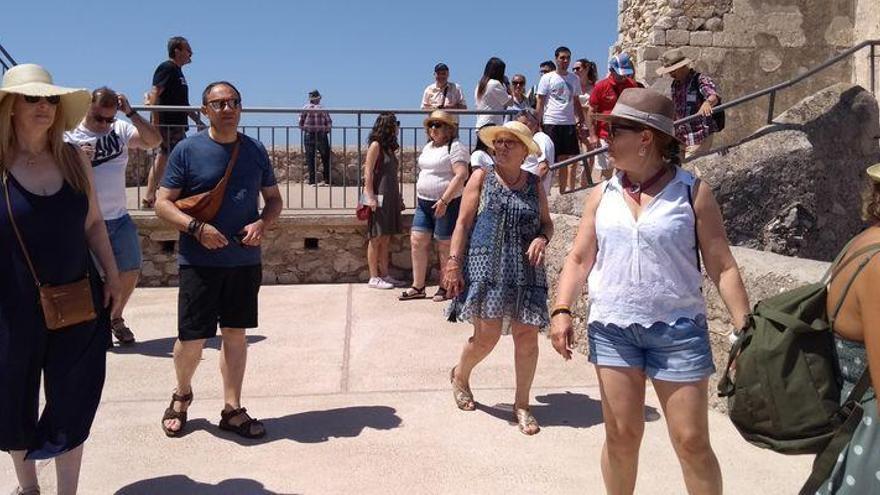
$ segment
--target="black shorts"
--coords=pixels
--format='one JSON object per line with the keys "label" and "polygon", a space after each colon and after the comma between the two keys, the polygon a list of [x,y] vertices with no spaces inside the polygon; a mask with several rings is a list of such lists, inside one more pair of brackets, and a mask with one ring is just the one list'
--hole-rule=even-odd
{"label": "black shorts", "polygon": [[170,126],[160,125],[159,129],[162,140],[160,147],[160,154],[169,155],[170,153],[179,142],[186,138],[187,125],[177,126]]}
{"label": "black shorts", "polygon": [[262,269],[260,264],[251,266],[227,267],[182,266],[179,271],[178,326],[178,336],[180,340],[186,341],[210,338],[216,336],[218,325],[222,328],[237,328],[244,329],[257,327],[258,305],[258,294],[262,279]]}
{"label": "black shorts", "polygon": [[565,156],[574,156],[580,154],[580,150],[576,127],[574,124],[570,125],[558,125],[544,124],[543,130],[551,139],[554,145],[556,157]]}

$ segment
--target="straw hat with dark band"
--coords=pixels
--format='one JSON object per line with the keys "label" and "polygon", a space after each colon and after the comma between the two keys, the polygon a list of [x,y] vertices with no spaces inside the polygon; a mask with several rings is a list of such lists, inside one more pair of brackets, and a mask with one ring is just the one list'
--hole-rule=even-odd
{"label": "straw hat with dark band", "polygon": [[671,99],[651,89],[643,88],[628,88],[622,92],[610,114],[595,115],[595,119],[612,123],[622,121],[633,123],[652,128],[676,139],[674,124],[674,106]]}
{"label": "straw hat with dark band", "polygon": [[459,124],[458,117],[442,110],[434,110],[423,122],[425,129],[433,122],[440,122],[454,128],[458,128]]}
{"label": "straw hat with dark band", "polygon": [[686,57],[681,49],[675,48],[667,51],[662,54],[660,60],[663,66],[655,70],[657,74],[661,76],[683,67],[688,66],[692,64],[692,60]]}
{"label": "straw hat with dark band", "polygon": [[4,74],[2,87],[0,87],[0,102],[9,94],[20,94],[26,96],[44,97],[53,96],[60,96],[63,107],[65,130],[72,130],[81,122],[89,107],[91,100],[90,93],[85,89],[67,88],[54,85],[51,74],[42,67],[34,64],[23,64],[12,67]]}
{"label": "straw hat with dark band", "polygon": [[491,126],[481,128],[478,134],[479,139],[489,148],[494,150],[494,146],[493,142],[498,135],[502,133],[506,133],[511,134],[524,144],[528,150],[530,155],[540,155],[540,149],[533,139],[531,130],[523,123],[516,121],[510,121],[501,126]]}

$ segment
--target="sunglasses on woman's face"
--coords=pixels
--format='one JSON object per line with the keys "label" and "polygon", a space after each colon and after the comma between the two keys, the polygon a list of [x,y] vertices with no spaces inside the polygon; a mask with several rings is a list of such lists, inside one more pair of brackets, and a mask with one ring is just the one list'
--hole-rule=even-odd
{"label": "sunglasses on woman's face", "polygon": [[525,82],[526,81],[514,81],[513,80],[512,85],[517,86],[524,86]]}
{"label": "sunglasses on woman's face", "polygon": [[427,126],[431,129],[439,129],[443,127],[444,125],[443,123],[437,122],[432,122]]}
{"label": "sunglasses on woman's face", "polygon": [[24,99],[27,103],[31,104],[35,104],[39,102],[44,99],[51,105],[56,105],[60,103],[60,96],[58,95],[49,96],[45,97],[37,96],[24,95]]}
{"label": "sunglasses on woman's face", "polygon": [[622,132],[627,132],[636,133],[641,132],[646,129],[642,127],[625,125],[619,124],[609,124],[609,134],[613,139],[618,134]]}

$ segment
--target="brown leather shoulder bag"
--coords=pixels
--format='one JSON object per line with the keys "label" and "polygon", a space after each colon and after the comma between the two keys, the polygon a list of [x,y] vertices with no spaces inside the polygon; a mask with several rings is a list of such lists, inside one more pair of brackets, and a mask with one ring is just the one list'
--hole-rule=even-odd
{"label": "brown leather shoulder bag", "polygon": [[13,214],[8,185],[8,172],[4,171],[2,177],[9,220],[39,292],[41,305],[47,329],[52,330],[60,330],[81,323],[96,319],[97,315],[94,305],[89,275],[87,270],[84,278],[75,282],[51,286],[40,282],[29,254],[17,225]]}
{"label": "brown leather shoulder bag", "polygon": [[184,198],[175,201],[175,206],[184,213],[202,222],[210,222],[216,215],[222,205],[227,185],[233,168],[238,158],[241,140],[241,136],[239,135],[234,145],[231,156],[226,168],[224,175],[214,188],[209,191]]}

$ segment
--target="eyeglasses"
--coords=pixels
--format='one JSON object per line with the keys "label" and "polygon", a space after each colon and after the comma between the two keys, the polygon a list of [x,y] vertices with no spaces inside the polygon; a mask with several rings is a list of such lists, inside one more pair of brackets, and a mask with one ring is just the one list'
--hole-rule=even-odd
{"label": "eyeglasses", "polygon": [[512,85],[517,86],[523,86],[525,85],[525,81],[512,81]]}
{"label": "eyeglasses", "polygon": [[239,109],[241,104],[241,100],[237,98],[233,98],[235,99],[216,100],[206,102],[208,107],[215,111],[220,111],[226,108],[233,110]]}
{"label": "eyeglasses", "polygon": [[433,129],[438,129],[443,127],[444,125],[443,123],[439,122],[432,122],[428,124],[428,128]]}
{"label": "eyeglasses", "polygon": [[511,148],[520,143],[520,141],[516,139],[496,139],[492,141],[494,147],[496,148],[500,147]]}
{"label": "eyeglasses", "polygon": [[101,123],[112,124],[116,121],[116,117],[108,117],[110,118],[103,117],[99,115],[93,115],[91,116],[96,122]]}
{"label": "eyeglasses", "polygon": [[628,132],[637,133],[646,130],[642,127],[636,126],[631,126],[619,124],[609,124],[609,135],[613,138],[619,133],[623,131]]}
{"label": "eyeglasses", "polygon": [[46,97],[37,96],[23,95],[26,102],[30,104],[35,104],[39,102],[44,99],[51,105],[56,105],[60,103],[61,99],[59,95],[46,96]]}

